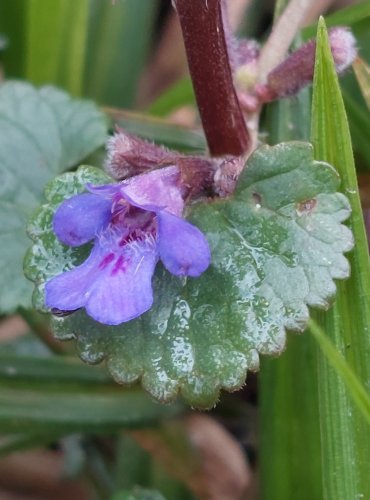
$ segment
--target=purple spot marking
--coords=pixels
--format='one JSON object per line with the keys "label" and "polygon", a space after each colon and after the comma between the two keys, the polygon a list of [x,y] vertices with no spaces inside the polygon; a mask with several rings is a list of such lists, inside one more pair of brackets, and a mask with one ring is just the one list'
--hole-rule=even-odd
{"label": "purple spot marking", "polygon": [[124,272],[126,271],[128,262],[126,261],[125,263],[124,258],[122,255],[120,255],[117,260],[111,272],[111,276],[115,276],[119,272],[121,271]]}
{"label": "purple spot marking", "polygon": [[104,269],[113,261],[115,257],[114,253],[109,253],[103,258],[99,265],[99,269]]}

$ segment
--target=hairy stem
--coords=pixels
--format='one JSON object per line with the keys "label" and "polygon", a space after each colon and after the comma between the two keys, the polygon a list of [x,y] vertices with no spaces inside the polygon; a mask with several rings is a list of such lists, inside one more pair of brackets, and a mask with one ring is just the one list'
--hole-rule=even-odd
{"label": "hairy stem", "polygon": [[[264,82],[269,72],[282,61],[286,54],[309,10],[312,6],[312,0],[291,0],[285,9],[282,8],[285,2],[279,1],[277,13],[278,15],[282,9],[283,12],[274,25],[273,29],[264,46],[261,52],[259,60],[259,70],[258,74],[260,82]],[[319,0],[315,0],[315,4]]]}
{"label": "hairy stem", "polygon": [[234,155],[239,156],[246,153],[250,147],[250,137],[240,108],[233,81],[222,14],[222,0],[174,0],[179,17],[185,45],[189,68],[192,79],[199,110],[210,153],[215,156],[228,155]]}

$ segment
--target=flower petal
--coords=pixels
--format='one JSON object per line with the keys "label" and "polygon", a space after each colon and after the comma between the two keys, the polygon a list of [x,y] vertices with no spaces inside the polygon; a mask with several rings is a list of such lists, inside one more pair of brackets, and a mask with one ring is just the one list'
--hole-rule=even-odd
{"label": "flower petal", "polygon": [[121,195],[131,204],[142,209],[155,212],[164,209],[176,215],[181,215],[184,203],[179,182],[180,178],[179,169],[175,166],[172,166],[156,170],[130,178],[121,184]]}
{"label": "flower petal", "polygon": [[116,325],[134,319],[148,310],[152,306],[153,298],[151,281],[155,266],[158,260],[156,250],[153,244],[148,244],[144,242],[136,242],[131,245],[127,245],[120,255],[116,254],[116,259],[109,264],[106,269],[95,282],[86,305],[86,312],[97,321],[105,324]]}
{"label": "flower petal", "polygon": [[151,307],[153,300],[151,282],[152,277],[157,260],[156,248],[153,242],[140,241],[113,249],[103,246],[97,241],[90,256],[83,264],[72,270],[58,276],[49,281],[46,286],[46,303],[48,307],[64,310],[74,310],[82,307],[86,307],[86,312],[95,320],[108,325],[116,325],[130,320],[142,314]]}
{"label": "flower petal", "polygon": [[45,303],[47,307],[58,309],[62,311],[72,311],[85,306],[89,293],[91,287],[98,278],[100,272],[99,265],[104,256],[99,246],[95,245],[89,257],[79,266],[71,270],[58,275],[47,282],[45,288]]}
{"label": "flower petal", "polygon": [[98,185],[94,185],[90,183],[89,182],[86,186],[86,187],[90,193],[98,195],[112,200],[116,195],[120,194],[121,185],[118,183],[114,184]]}
{"label": "flower petal", "polygon": [[91,240],[109,223],[111,216],[112,201],[94,194],[83,193],[72,197],[64,201],[57,210],[54,216],[53,223],[54,231],[61,242],[70,246],[79,246],[84,244]]}
{"label": "flower petal", "polygon": [[165,211],[162,211],[157,214],[158,226],[158,247],[160,257],[164,265],[172,274],[177,275],[198,276],[206,270],[210,263],[211,257],[208,243],[202,232],[197,228],[188,222]]}

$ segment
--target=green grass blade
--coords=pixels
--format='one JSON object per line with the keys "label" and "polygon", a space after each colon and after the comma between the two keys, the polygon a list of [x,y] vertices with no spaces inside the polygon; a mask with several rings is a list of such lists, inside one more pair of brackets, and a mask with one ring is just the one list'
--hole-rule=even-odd
{"label": "green grass blade", "polygon": [[265,359],[262,364],[260,376],[261,445],[260,454],[262,500],[309,500],[322,498],[319,422],[317,390],[317,364],[315,344],[307,334],[303,336],[289,336],[287,350],[279,359]]}
{"label": "green grass blade", "polygon": [[114,124],[126,130],[126,131],[156,143],[166,145],[167,147],[181,151],[192,152],[204,152],[207,147],[203,132],[193,130],[188,128],[177,126],[165,120],[137,113],[128,112],[111,108],[102,108],[112,120]]}
{"label": "green grass blade", "polygon": [[[125,389],[115,384],[103,369],[83,365],[77,361],[64,357],[26,357],[2,354],[0,358],[0,434],[14,433],[23,434],[27,445],[26,434],[43,436],[44,441],[51,437],[76,432],[111,432],[123,428],[141,427],[175,415],[182,409],[180,404],[165,407],[154,403],[145,393],[138,389]],[[20,437],[20,441],[13,442],[13,446],[20,446],[24,438]],[[10,442],[4,451],[9,450]]]}
{"label": "green grass blade", "polygon": [[[333,62],[324,21],[319,22],[313,94],[312,135],[316,159],[328,161],[336,167],[342,179],[342,187],[351,202],[352,214],[350,225],[355,237],[356,245],[354,252],[350,256],[352,272],[349,281],[339,284],[336,302],[330,312],[320,316],[320,323],[336,347],[346,358],[366,388],[370,378],[370,345],[369,336],[370,314],[370,272],[368,251],[351,145],[349,129],[339,85]],[[324,490],[326,499],[347,500],[351,498],[370,498],[370,483],[368,479],[368,466],[370,458],[370,441],[363,438],[368,432],[367,424],[363,417],[353,405],[343,383],[333,371],[325,357],[319,355],[319,392]]]}
{"label": "green grass blade", "polygon": [[104,388],[100,387],[89,391],[85,387],[79,388],[75,386],[68,387],[58,384],[45,386],[27,383],[27,387],[22,388],[13,386],[0,388],[0,433],[29,432],[42,432],[49,433],[53,431],[67,434],[77,432],[112,432],[124,427],[129,428],[147,426],[159,420],[176,414],[179,407],[167,408],[156,404],[139,389],[125,390],[118,387]]}
{"label": "green grass blade", "polygon": [[174,84],[153,102],[150,105],[147,110],[149,114],[161,117],[161,116],[165,116],[182,106],[191,105],[195,105],[195,96],[190,78],[183,78]]}
{"label": "green grass blade", "polygon": [[338,351],[325,333],[315,321],[311,319],[310,322],[310,330],[315,339],[329,362],[346,386],[356,405],[370,425],[370,396],[365,389],[343,356]]}
{"label": "green grass blade", "polygon": [[25,66],[26,62],[26,54],[25,49],[27,41],[26,38],[27,29],[26,31],[27,14],[26,10],[27,0],[11,0],[13,1],[0,2],[0,33],[6,36],[9,44],[1,58],[2,64],[4,67],[5,76],[8,78],[19,78],[24,77]]}
{"label": "green grass blade", "polygon": [[84,77],[84,86],[86,95],[105,105],[128,108],[134,104],[139,80],[150,46],[153,26],[157,8],[157,0],[128,0],[112,2],[107,0],[90,0],[89,23],[87,45],[86,70]]}
{"label": "green grass blade", "polygon": [[73,358],[57,356],[40,357],[31,355],[27,356],[2,352],[0,355],[0,387],[6,385],[10,382],[22,385],[24,381],[30,381],[44,383],[71,383],[75,382],[80,385],[93,386],[111,384],[112,380],[107,371],[99,367],[89,367],[76,360]]}
{"label": "green grass blade", "polygon": [[27,7],[27,24],[26,65],[25,78],[36,84],[52,83],[62,87],[77,97],[83,92],[83,77],[89,4],[88,0],[81,0],[77,2],[70,0],[29,0]]}

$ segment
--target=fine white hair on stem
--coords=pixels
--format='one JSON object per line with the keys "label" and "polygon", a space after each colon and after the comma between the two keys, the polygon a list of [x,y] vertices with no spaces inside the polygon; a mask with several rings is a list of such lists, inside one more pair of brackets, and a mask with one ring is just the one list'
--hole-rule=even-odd
{"label": "fine white hair on stem", "polygon": [[303,23],[309,11],[311,11],[313,4],[321,4],[323,0],[291,0],[286,8],[275,24],[270,35],[261,51],[258,66],[258,79],[260,83],[264,83],[269,72],[281,62],[286,54],[300,27]]}

